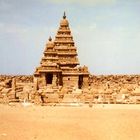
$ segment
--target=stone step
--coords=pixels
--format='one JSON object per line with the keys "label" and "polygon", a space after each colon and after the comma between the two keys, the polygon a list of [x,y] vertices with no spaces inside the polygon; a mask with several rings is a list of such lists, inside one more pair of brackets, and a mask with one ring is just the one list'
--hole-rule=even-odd
{"label": "stone step", "polygon": [[19,102],[19,99],[9,99],[9,103],[12,102]]}

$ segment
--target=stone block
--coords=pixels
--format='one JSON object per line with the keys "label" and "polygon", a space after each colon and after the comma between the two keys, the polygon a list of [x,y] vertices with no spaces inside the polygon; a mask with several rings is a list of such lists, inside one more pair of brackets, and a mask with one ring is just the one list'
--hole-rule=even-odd
{"label": "stone block", "polygon": [[43,99],[43,103],[59,103],[59,95],[57,94],[46,94],[42,97]]}
{"label": "stone block", "polygon": [[34,99],[34,103],[38,105],[38,104],[42,104],[42,101],[41,96],[37,95],[35,95]]}
{"label": "stone block", "polygon": [[76,103],[78,100],[76,97],[75,98],[73,94],[65,94],[63,98],[62,103]]}

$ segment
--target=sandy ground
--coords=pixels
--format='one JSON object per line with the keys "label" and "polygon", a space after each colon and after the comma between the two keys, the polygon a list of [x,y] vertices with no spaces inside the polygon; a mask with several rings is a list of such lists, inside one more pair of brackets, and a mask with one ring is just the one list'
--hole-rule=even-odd
{"label": "sandy ground", "polygon": [[140,140],[140,105],[101,105],[97,105],[90,108],[88,106],[80,107],[65,107],[31,106],[25,107],[20,105],[12,106],[4,105],[0,105],[0,140]]}

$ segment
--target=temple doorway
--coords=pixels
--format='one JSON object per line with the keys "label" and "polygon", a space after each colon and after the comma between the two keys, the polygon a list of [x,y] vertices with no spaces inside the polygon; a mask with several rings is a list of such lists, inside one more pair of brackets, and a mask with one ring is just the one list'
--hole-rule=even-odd
{"label": "temple doorway", "polygon": [[53,74],[51,73],[47,73],[46,76],[46,83],[48,84],[52,84],[53,76]]}
{"label": "temple doorway", "polygon": [[83,75],[79,75],[78,86],[79,89],[81,89],[83,85]]}

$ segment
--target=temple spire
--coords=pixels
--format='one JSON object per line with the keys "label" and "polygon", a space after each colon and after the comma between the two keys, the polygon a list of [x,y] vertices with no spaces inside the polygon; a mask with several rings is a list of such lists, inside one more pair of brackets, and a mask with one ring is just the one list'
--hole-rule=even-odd
{"label": "temple spire", "polygon": [[66,14],[64,10],[63,20],[64,19],[66,19]]}

